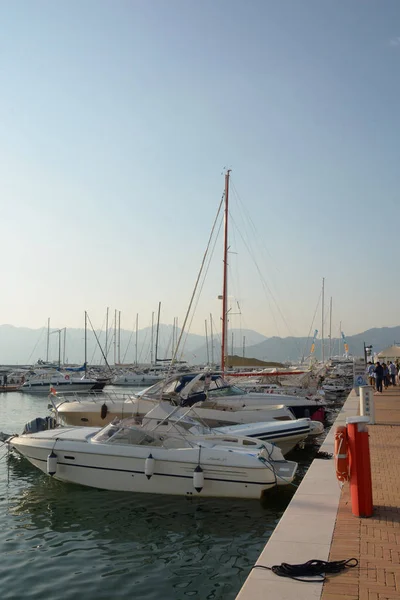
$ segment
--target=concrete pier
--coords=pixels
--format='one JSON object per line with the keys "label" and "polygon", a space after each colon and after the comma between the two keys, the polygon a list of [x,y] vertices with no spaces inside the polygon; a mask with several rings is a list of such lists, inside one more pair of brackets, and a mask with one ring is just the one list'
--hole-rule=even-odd
{"label": "concrete pier", "polygon": [[[376,425],[369,426],[373,488],[374,514],[372,518],[362,519],[352,516],[348,483],[341,488],[336,478],[333,460],[314,459],[292,500],[256,563],[270,567],[282,562],[293,563],[302,563],[311,559],[338,560],[356,557],[359,561],[359,567],[329,577],[326,583],[305,583],[279,577],[265,569],[253,569],[238,595],[237,600],[372,600],[400,599],[400,395],[399,387],[374,396],[376,408]],[[359,398],[352,392],[345,403],[320,450],[333,453],[334,431],[337,425],[345,424],[347,417],[357,415],[359,411]]]}

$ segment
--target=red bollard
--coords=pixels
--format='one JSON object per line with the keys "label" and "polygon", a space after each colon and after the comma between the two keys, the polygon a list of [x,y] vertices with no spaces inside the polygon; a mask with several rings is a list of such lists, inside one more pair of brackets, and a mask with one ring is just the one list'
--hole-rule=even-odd
{"label": "red bollard", "polygon": [[373,513],[372,484],[368,429],[367,426],[370,417],[349,417],[346,422],[347,426],[348,443],[350,458],[350,489],[353,515],[360,517],[371,517]]}

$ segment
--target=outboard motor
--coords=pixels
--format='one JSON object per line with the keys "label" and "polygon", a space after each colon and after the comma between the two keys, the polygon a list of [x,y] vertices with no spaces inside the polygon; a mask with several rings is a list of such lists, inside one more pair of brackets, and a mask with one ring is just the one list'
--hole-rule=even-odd
{"label": "outboard motor", "polygon": [[25,424],[22,434],[31,434],[55,428],[57,424],[55,418],[48,416],[44,418],[38,417],[29,422]]}

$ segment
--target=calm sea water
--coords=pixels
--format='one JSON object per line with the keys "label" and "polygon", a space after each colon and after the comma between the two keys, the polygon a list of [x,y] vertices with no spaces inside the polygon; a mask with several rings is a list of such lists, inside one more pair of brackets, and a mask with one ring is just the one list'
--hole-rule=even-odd
{"label": "calm sea water", "polygon": [[[86,600],[120,598],[151,600],[188,599],[227,600],[234,599],[295,490],[290,486],[269,492],[262,504],[257,501],[198,499],[110,492],[61,483],[43,474],[24,459],[12,454],[7,458],[4,446],[0,451],[0,575],[2,599],[73,599],[79,595]],[[20,433],[25,423],[33,418],[47,415],[48,399],[17,393],[0,394],[0,431]],[[302,453],[300,475],[304,472],[312,454]]]}

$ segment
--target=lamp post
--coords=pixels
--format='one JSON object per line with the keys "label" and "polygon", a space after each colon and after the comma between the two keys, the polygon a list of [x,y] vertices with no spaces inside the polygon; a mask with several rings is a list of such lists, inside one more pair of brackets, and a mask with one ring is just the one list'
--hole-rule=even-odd
{"label": "lamp post", "polygon": [[368,361],[368,358],[371,358],[373,345],[369,345],[367,346],[364,341],[363,343],[364,347],[364,358],[366,365]]}

